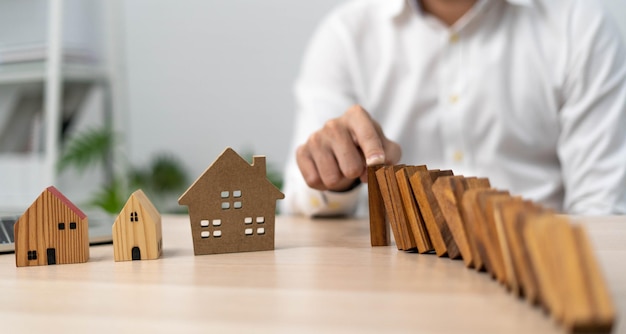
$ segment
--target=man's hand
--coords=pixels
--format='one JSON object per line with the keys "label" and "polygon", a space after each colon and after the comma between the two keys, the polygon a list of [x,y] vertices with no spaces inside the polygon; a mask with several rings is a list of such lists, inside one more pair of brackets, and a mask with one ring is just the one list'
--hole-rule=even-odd
{"label": "man's hand", "polygon": [[306,143],[297,148],[296,157],[299,168],[308,186],[315,189],[322,190],[342,191],[348,189],[360,177],[363,182],[367,181],[367,166],[382,164],[396,164],[401,158],[401,149],[399,145],[385,137],[379,124],[359,105],[354,105],[341,116],[325,123],[324,127],[311,135]]}

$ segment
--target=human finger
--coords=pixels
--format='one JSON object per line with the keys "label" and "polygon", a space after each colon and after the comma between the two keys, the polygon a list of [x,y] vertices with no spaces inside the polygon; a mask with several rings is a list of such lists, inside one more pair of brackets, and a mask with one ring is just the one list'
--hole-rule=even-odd
{"label": "human finger", "polygon": [[367,166],[382,164],[385,162],[385,153],[382,140],[382,133],[376,123],[371,117],[368,112],[359,105],[355,105],[348,110],[344,115],[354,142],[359,147],[363,154]]}

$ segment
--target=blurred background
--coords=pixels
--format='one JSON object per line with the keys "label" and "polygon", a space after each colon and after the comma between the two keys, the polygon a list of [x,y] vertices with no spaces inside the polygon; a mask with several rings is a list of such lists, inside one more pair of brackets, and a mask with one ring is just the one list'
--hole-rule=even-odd
{"label": "blurred background", "polygon": [[[114,211],[131,188],[142,187],[162,211],[177,211],[176,199],[228,145],[246,157],[256,154],[266,156],[273,181],[280,185],[280,175],[288,156],[294,108],[292,88],[307,43],[315,27],[327,12],[343,0],[298,1],[278,0],[254,1],[246,0],[0,0],[0,213],[22,213],[46,186],[53,184],[80,206],[86,203]],[[626,36],[626,0],[602,0],[611,11]]]}

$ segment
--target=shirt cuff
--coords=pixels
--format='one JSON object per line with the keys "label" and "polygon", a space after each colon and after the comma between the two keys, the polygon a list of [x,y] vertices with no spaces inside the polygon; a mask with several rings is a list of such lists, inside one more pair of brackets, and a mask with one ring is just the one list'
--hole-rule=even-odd
{"label": "shirt cuff", "polygon": [[305,215],[313,217],[326,217],[333,216],[352,215],[356,210],[359,200],[359,196],[361,185],[358,185],[347,191],[341,192],[325,191],[321,191],[310,189],[301,198],[302,201],[300,206],[303,210]]}

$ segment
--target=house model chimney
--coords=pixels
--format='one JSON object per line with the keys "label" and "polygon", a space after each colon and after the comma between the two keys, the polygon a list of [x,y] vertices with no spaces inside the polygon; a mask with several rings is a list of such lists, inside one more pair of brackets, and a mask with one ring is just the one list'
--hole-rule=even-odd
{"label": "house model chimney", "polygon": [[253,156],[253,160],[252,167],[253,165],[255,171],[260,175],[264,177],[266,176],[266,157],[264,156]]}

